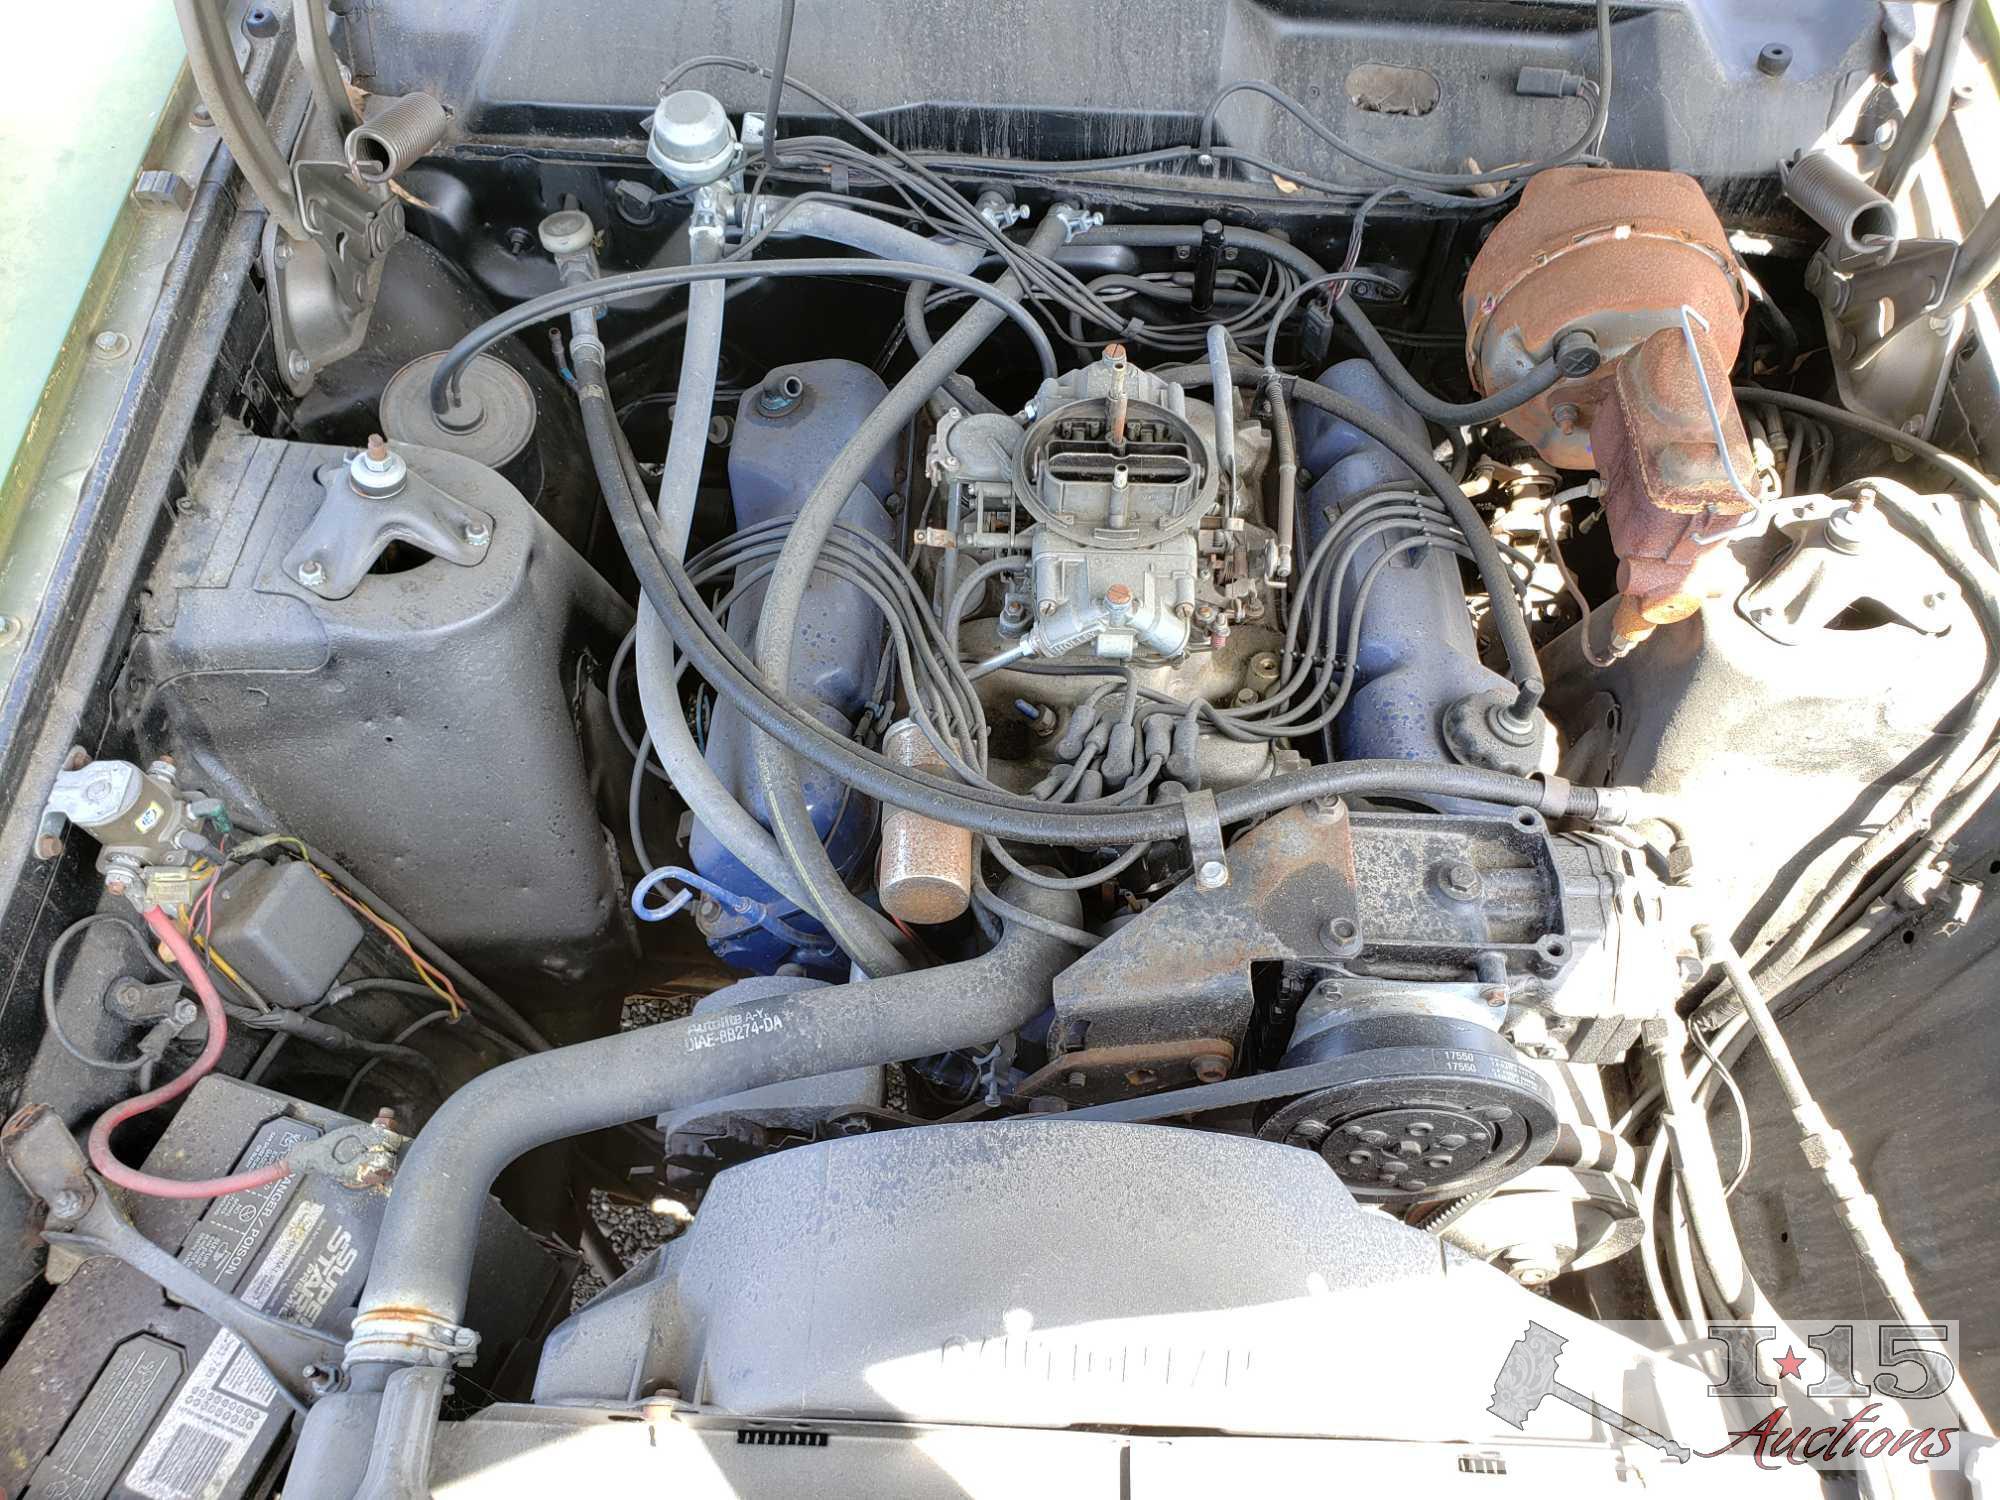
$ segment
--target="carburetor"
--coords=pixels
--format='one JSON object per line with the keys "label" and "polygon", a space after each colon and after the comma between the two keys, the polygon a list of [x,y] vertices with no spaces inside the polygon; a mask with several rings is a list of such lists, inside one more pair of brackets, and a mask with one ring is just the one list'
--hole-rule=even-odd
{"label": "carburetor", "polygon": [[1219,454],[1211,408],[1189,401],[1183,388],[1131,365],[1117,345],[1101,361],[1044,383],[1028,409],[1026,431],[1010,417],[948,415],[932,441],[931,477],[950,487],[950,523],[944,545],[985,557],[1027,552],[1027,567],[1008,593],[997,628],[1009,643],[973,670],[975,677],[1027,658],[1054,659],[1083,654],[1104,661],[1178,662],[1196,647],[1221,647],[1234,626],[1276,618],[1269,590],[1278,575],[1275,535],[1259,523],[1257,482],[1269,442],[1261,428],[1247,425],[1231,438],[1232,453]]}
{"label": "carburetor", "polygon": [[1099,658],[1126,660],[1142,647],[1163,658],[1179,658],[1188,646],[1196,601],[1197,551],[1194,529],[1215,503],[1217,468],[1194,428],[1167,404],[1182,392],[1132,370],[1122,359],[1105,362],[1110,389],[1055,404],[1027,430],[1016,456],[1013,479],[1020,502],[1041,523],[1030,530],[1036,617],[1024,641],[1037,656],[1055,659],[1086,643]]}

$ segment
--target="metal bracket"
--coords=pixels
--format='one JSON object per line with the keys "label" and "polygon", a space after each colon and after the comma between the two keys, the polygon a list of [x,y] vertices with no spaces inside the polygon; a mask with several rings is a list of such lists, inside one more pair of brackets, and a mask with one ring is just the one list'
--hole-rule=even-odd
{"label": "metal bracket", "polygon": [[951,451],[950,434],[963,418],[963,412],[955,405],[938,418],[928,446],[926,465],[926,477],[934,484],[948,483],[955,477],[953,473],[960,465],[960,460]]}
{"label": "metal bracket", "polygon": [[272,311],[272,334],[281,374],[294,394],[303,395],[311,386],[317,370],[356,351],[364,339],[380,283],[383,259],[405,232],[403,207],[385,185],[368,187],[356,181],[341,162],[300,162],[293,169],[294,189],[306,237],[294,238],[273,219],[264,232],[262,255]]}
{"label": "metal bracket", "polygon": [[1942,318],[1931,311],[1942,304],[1961,248],[1954,240],[1904,239],[1890,261],[1847,269],[1836,268],[1823,250],[1809,261],[1805,282],[1821,305],[1839,391],[1846,405],[1895,424],[1915,435],[1927,435],[1935,422],[1953,358],[1970,320],[1964,308]]}
{"label": "metal bracket", "polygon": [[161,1286],[174,1299],[200,1311],[243,1341],[287,1398],[301,1412],[325,1389],[314,1378],[339,1368],[345,1343],[337,1334],[268,1316],[224,1291],[140,1232],[121,1211],[102,1180],[88,1169],[86,1159],[60,1118],[42,1106],[30,1106],[8,1122],[4,1144],[9,1168],[28,1193],[48,1205],[48,1223],[43,1236],[51,1243],[114,1256]]}
{"label": "metal bracket", "polygon": [[[370,187],[353,179],[344,162],[304,162],[291,167],[244,81],[234,50],[234,31],[219,0],[175,0],[191,68],[214,121],[269,217],[261,253],[272,314],[272,335],[281,374],[295,395],[309,391],[316,369],[353,353],[363,341],[379,284],[382,258],[404,233],[402,206],[385,185]],[[343,134],[353,111],[317,14],[300,22],[300,52],[317,96]]]}
{"label": "metal bracket", "polygon": [[1911,629],[1932,637],[1943,633],[1953,621],[1948,607],[1959,591],[1928,553],[1889,522],[1876,505],[1854,501],[1866,486],[1854,486],[1848,497],[1813,498],[1792,504],[1776,516],[1772,527],[1792,540],[1790,550],[1737,596],[1736,611],[1764,636],[1783,645],[1799,645],[1860,600],[1870,601]]}
{"label": "metal bracket", "polygon": [[474,567],[487,555],[495,525],[493,515],[462,503],[412,469],[408,471],[400,492],[382,498],[364,496],[355,490],[348,465],[329,464],[317,476],[326,495],[316,516],[283,559],[286,574],[324,599],[345,599],[357,589],[383,551],[393,542],[405,542],[456,566]]}
{"label": "metal bracket", "polygon": [[1158,1091],[1215,1082],[1227,1077],[1237,1052],[1232,1043],[1221,1037],[1200,1037],[1188,1040],[1081,1049],[1060,1054],[1017,1084],[1012,1093],[1021,1100],[1045,1096],[1060,1098],[1071,1108],[1123,1099]]}
{"label": "metal bracket", "polygon": [[1182,806],[1187,822],[1191,861],[1195,885],[1201,890],[1214,890],[1228,885],[1231,877],[1226,857],[1216,798],[1212,790],[1202,789],[1188,792],[1182,800]]}
{"label": "metal bracket", "polygon": [[146,1025],[175,1015],[182,1000],[182,985],[178,979],[154,982],[121,976],[108,987],[103,998],[104,1009],[118,1020],[132,1026]]}

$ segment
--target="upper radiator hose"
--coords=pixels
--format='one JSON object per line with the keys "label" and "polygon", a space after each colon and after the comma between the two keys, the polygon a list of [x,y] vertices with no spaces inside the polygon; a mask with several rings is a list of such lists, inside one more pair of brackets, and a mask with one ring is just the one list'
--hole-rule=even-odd
{"label": "upper radiator hose", "polygon": [[[1075,956],[1071,945],[1031,927],[1009,923],[991,951],[959,964],[759,1000],[518,1059],[484,1074],[450,1097],[424,1127],[398,1171],[346,1356],[355,1392],[320,1402],[308,1416],[288,1490],[296,1500],[347,1500],[360,1461],[370,1466],[358,1489],[369,1496],[422,1494],[442,1374],[477,1343],[461,1326],[480,1222],[492,1184],[504,1167],[537,1146],[776,1082],[981,1046],[1024,1025],[1049,1006],[1053,979]],[[1011,880],[1003,889],[1007,901],[1053,922],[1074,926],[1082,912],[1077,896]],[[436,1379],[391,1382],[383,1396],[383,1365]]]}

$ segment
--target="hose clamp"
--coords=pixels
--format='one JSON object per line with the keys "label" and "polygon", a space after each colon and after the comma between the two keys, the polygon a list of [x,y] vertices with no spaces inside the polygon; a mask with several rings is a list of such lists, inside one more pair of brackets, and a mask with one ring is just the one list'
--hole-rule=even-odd
{"label": "hose clamp", "polygon": [[366,1362],[447,1367],[472,1363],[477,1355],[479,1340],[477,1332],[447,1319],[415,1309],[365,1309],[356,1316],[343,1359],[347,1369]]}
{"label": "hose clamp", "polygon": [[1103,225],[1104,218],[1101,212],[1083,210],[1073,205],[1065,203],[1056,205],[1051,214],[1063,226],[1065,246],[1080,236]]}

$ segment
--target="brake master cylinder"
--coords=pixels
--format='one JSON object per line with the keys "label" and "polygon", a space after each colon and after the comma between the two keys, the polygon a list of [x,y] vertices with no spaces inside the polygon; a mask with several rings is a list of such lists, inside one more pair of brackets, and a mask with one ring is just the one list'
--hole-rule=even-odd
{"label": "brake master cylinder", "polygon": [[1748,292],[1718,219],[1697,182],[1682,173],[1560,168],[1530,178],[1515,209],[1496,227],[1471,266],[1463,294],[1469,373],[1480,394],[1491,394],[1548,357],[1558,360],[1564,378],[1505,417],[1505,424],[1559,469],[1596,469],[1604,476],[1604,510],[1619,563],[1613,649],[1621,651],[1696,610],[1704,593],[1696,572],[1711,543],[1753,504],[1753,459],[1730,389],[1730,371],[1740,346]]}

